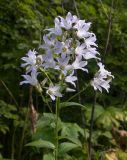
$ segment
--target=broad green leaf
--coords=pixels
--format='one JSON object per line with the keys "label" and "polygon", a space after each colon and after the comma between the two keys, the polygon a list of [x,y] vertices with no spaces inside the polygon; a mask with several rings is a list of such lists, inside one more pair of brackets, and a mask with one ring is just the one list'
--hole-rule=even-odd
{"label": "broad green leaf", "polygon": [[40,139],[35,141],[34,141],[27,144],[24,146],[28,146],[40,148],[44,148],[55,149],[55,145],[52,143],[51,142]]}
{"label": "broad green leaf", "polygon": [[44,154],[43,159],[44,160],[55,160],[55,158],[53,154],[49,153],[48,154]]}
{"label": "broad green leaf", "polygon": [[[95,106],[94,119],[95,120],[102,114],[106,111],[104,109],[101,105],[97,104]],[[85,116],[88,121],[90,120],[92,108],[92,104],[87,104],[86,107],[87,108],[85,112]]]}
{"label": "broad green leaf", "polygon": [[[40,117],[37,123],[37,128],[40,128],[38,129],[49,126],[54,129],[55,127],[56,115],[51,113],[45,113],[41,116]],[[58,127],[60,130],[61,126],[61,121],[59,117],[58,119]]]}
{"label": "broad green leaf", "polygon": [[60,137],[60,139],[66,139],[79,146],[80,147],[82,147],[82,145],[79,139],[77,138],[70,137],[66,136],[68,137]]}
{"label": "broad green leaf", "polygon": [[82,135],[84,135],[84,130],[79,126],[75,123],[74,124],[72,123],[62,123],[61,136],[77,138],[79,137],[79,133]]}
{"label": "broad green leaf", "polygon": [[73,143],[68,142],[64,142],[60,144],[59,147],[59,155],[62,155],[74,149],[80,147],[78,145]]}
{"label": "broad green leaf", "polygon": [[87,108],[83,105],[79,103],[73,102],[63,102],[61,103],[60,104],[60,109],[61,109],[72,106],[76,106],[80,107],[84,109],[85,109]]}
{"label": "broad green leaf", "polygon": [[110,139],[112,138],[112,136],[111,132],[107,131],[103,132],[105,133],[101,133],[101,135],[106,137]]}
{"label": "broad green leaf", "polygon": [[122,108],[118,108],[111,106],[112,107],[108,107],[107,110],[110,114],[111,112],[112,117],[113,117],[118,120],[123,121],[124,119],[124,114],[122,110],[120,109]]}
{"label": "broad green leaf", "polygon": [[[51,143],[55,143],[55,133],[54,131],[56,127],[55,120],[56,122],[56,118],[55,114],[49,113],[45,113],[42,115],[40,115],[39,120],[37,122],[36,128],[36,132],[34,133],[32,137],[34,141],[35,140],[42,139],[48,141],[53,142]],[[58,131],[60,131],[62,127],[62,123],[59,117],[58,120]]]}
{"label": "broad green leaf", "polygon": [[110,128],[114,125],[118,127],[119,126],[119,122],[113,117],[112,116],[108,111],[106,111],[98,117],[96,121],[96,125],[100,127],[106,128]]}

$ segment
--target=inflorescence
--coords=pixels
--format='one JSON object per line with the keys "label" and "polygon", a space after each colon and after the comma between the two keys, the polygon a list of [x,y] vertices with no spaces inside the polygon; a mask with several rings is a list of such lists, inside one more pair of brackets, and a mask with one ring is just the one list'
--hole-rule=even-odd
{"label": "inflorescence", "polygon": [[[94,90],[98,90],[102,92],[102,87],[108,92],[112,78],[115,78],[111,74],[111,72],[108,72],[104,67],[99,56],[100,55],[97,50],[96,38],[95,34],[89,31],[91,24],[90,22],[85,22],[85,20],[80,20],[77,16],[73,15],[69,12],[65,18],[58,16],[54,21],[55,25],[54,28],[45,29],[46,34],[43,37],[43,44],[38,47],[44,51],[44,54],[39,54],[36,50],[29,50],[26,56],[21,59],[25,62],[21,66],[26,69],[26,74],[22,75],[25,81],[20,82],[21,85],[27,83],[31,85],[36,87],[41,93],[43,91],[50,96],[53,101],[58,97],[62,97],[62,93],[65,88],[68,91],[75,91],[77,78],[76,70],[81,70],[84,72],[89,73],[87,66],[90,59],[94,59],[99,69],[90,83]],[[50,76],[54,71],[58,76],[57,81],[53,82],[52,78]],[[74,87],[69,88],[70,85]],[[43,74],[45,76],[40,76]]]}

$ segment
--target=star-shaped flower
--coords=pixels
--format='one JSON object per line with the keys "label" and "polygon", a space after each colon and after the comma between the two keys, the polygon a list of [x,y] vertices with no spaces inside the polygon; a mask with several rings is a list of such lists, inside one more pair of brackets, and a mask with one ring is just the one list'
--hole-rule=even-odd
{"label": "star-shaped flower", "polygon": [[22,64],[21,63],[21,67],[26,67],[26,73],[28,73],[32,71],[33,70],[37,70],[38,67],[42,65],[43,59],[42,60],[42,55],[37,55],[37,53],[34,49],[33,51],[29,50],[29,51],[26,56],[27,57],[20,58],[24,61],[26,62]]}
{"label": "star-shaped flower", "polygon": [[50,34],[48,35],[54,34],[58,36],[61,36],[62,34],[62,30],[60,24],[60,22],[58,18],[55,18],[54,24],[55,22],[55,28],[45,29],[51,32],[48,33]]}
{"label": "star-shaped flower", "polygon": [[26,62],[22,64],[21,63],[21,67],[25,67],[29,65],[34,66],[36,63],[36,56],[37,52],[35,50],[31,51],[33,50],[29,50],[26,57],[24,57],[20,58],[24,61]]}
{"label": "star-shaped flower", "polygon": [[61,86],[57,85],[50,84],[50,85],[47,90],[46,93],[50,96],[53,101],[57,98],[55,97],[62,97],[62,94],[60,92],[60,87]]}
{"label": "star-shaped flower", "polygon": [[77,77],[72,75],[74,75],[74,73],[73,71],[70,75],[66,76],[65,80],[67,83],[71,83],[75,88],[76,86],[75,82],[77,79]]}
{"label": "star-shaped flower", "polygon": [[108,92],[110,91],[108,91],[110,87],[109,83],[111,82],[112,78],[114,78],[114,76],[110,74],[112,73],[110,72],[109,72],[105,69],[103,64],[100,62],[98,64],[99,68],[100,67],[98,72],[96,73],[94,78],[91,82],[91,84],[94,88],[94,90],[98,90],[97,89],[102,92],[102,88],[103,88]]}
{"label": "star-shaped flower", "polygon": [[60,22],[61,27],[66,29],[67,30],[71,29],[73,24],[77,22],[78,20],[77,16],[74,15],[74,17],[69,11],[65,19],[64,18],[59,16],[61,23]]}
{"label": "star-shaped flower", "polygon": [[21,75],[23,76],[25,80],[21,82],[20,81],[20,85],[25,84],[31,84],[33,86],[37,86],[38,85],[38,81],[37,78],[38,72],[35,71],[37,70],[32,70],[31,74],[30,75],[26,74],[27,75]]}
{"label": "star-shaped flower", "polygon": [[80,38],[85,38],[89,36],[90,32],[88,32],[89,29],[91,25],[92,24],[88,22],[87,24],[85,21],[86,20],[78,20],[76,24],[73,28],[77,29],[77,36]]}
{"label": "star-shaped flower", "polygon": [[82,61],[81,57],[78,57],[77,55],[76,59],[72,64],[73,68],[76,69],[80,69],[87,72],[89,71],[85,68],[83,68],[87,65],[87,61]]}

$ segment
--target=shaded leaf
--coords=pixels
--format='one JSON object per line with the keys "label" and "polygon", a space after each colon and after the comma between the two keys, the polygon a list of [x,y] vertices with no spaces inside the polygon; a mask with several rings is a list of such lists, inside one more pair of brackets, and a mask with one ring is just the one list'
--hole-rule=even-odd
{"label": "shaded leaf", "polygon": [[28,146],[40,148],[44,148],[55,149],[55,145],[52,143],[51,142],[40,139],[39,140],[31,142],[25,145],[26,146]]}
{"label": "shaded leaf", "polygon": [[64,142],[60,144],[59,147],[59,154],[62,155],[72,150],[73,149],[80,147],[76,144],[68,142]]}
{"label": "shaded leaf", "polygon": [[64,102],[60,103],[60,109],[61,109],[72,106],[78,106],[84,109],[85,109],[87,108],[83,105],[79,103],[73,102]]}

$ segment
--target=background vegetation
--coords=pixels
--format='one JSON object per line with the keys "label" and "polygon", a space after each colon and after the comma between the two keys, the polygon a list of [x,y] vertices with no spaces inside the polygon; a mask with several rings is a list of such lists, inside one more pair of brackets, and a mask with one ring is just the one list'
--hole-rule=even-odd
{"label": "background vegetation", "polygon": [[[127,148],[127,70],[127,22],[127,0],[43,0],[0,0],[0,36],[1,34],[0,43],[0,101],[0,142],[1,160],[7,159],[26,160],[41,160],[42,158],[46,160],[46,155],[43,154],[46,153],[51,154],[47,150],[31,147],[24,146],[33,139],[36,140],[40,138],[42,134],[46,136],[44,140],[52,138],[51,131],[52,128],[49,122],[47,122],[45,117],[49,116],[48,113],[42,115],[43,112],[49,112],[47,108],[43,103],[37,93],[33,90],[34,110],[32,110],[28,107],[30,103],[30,90],[28,86],[19,86],[19,82],[21,81],[21,75],[23,71],[20,67],[21,57],[25,55],[29,49],[39,48],[38,47],[42,40],[43,33],[43,29],[47,27],[52,26],[54,18],[58,15],[64,16],[69,11],[77,15],[82,19],[92,22],[92,30],[96,35],[100,54],[106,66],[112,73],[115,77],[111,86],[110,93],[97,94],[97,102],[94,120],[93,144],[94,158],[98,160],[102,158],[104,159],[113,160],[113,157],[117,157],[118,160],[127,160],[127,156],[126,152]],[[60,130],[61,135],[73,135],[73,139],[80,135],[80,140],[83,144],[82,150],[74,146],[60,154],[64,156],[66,152],[68,153],[65,160],[73,160],[77,159],[82,160],[87,154],[87,146],[88,134],[90,115],[93,98],[93,93],[91,89],[87,89],[81,96],[72,100],[78,102],[80,97],[82,102],[86,107],[85,111],[74,105],[61,111],[62,127]],[[79,88],[81,88],[84,82],[84,78],[81,74],[80,84]],[[39,116],[39,120],[35,129],[36,118]],[[72,95],[66,95],[65,100]],[[61,129],[65,127],[64,131]]]}

